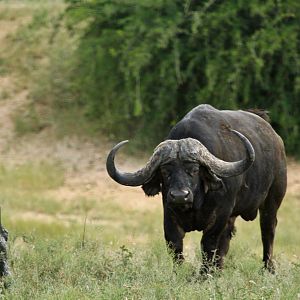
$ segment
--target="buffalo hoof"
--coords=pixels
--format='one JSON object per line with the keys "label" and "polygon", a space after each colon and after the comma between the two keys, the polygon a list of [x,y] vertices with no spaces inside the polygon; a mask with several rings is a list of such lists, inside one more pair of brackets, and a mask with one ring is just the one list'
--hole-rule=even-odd
{"label": "buffalo hoof", "polygon": [[274,274],[275,274],[275,268],[276,270],[275,265],[275,263],[271,260],[267,260],[269,261],[265,262],[264,269],[268,271],[269,273]]}

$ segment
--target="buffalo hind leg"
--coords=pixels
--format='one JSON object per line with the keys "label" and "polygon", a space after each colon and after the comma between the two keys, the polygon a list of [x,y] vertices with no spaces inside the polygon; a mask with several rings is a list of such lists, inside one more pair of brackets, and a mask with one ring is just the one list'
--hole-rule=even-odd
{"label": "buffalo hind leg", "polygon": [[260,220],[261,234],[263,246],[263,257],[264,267],[273,274],[275,271],[274,264],[272,260],[273,256],[273,246],[275,234],[275,231],[277,223],[277,211],[281,203],[285,193],[285,188],[281,189],[277,189],[273,186],[270,190],[266,199],[263,205],[259,208],[260,214]]}
{"label": "buffalo hind leg", "polygon": [[260,218],[261,234],[263,246],[263,257],[264,267],[269,271],[272,273],[275,271],[273,261],[272,262],[273,254],[273,246],[275,234],[275,231],[277,223],[276,211],[273,209],[270,210],[265,207],[261,209],[260,210]]}

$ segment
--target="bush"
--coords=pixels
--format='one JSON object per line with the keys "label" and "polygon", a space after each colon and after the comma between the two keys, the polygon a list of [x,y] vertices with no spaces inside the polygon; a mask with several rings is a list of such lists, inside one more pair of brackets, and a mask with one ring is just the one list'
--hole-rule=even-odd
{"label": "bush", "polygon": [[77,95],[77,102],[86,107],[88,115],[99,120],[103,129],[113,137],[126,138],[135,135],[143,145],[152,146],[164,137],[171,126],[193,107],[201,103],[209,103],[219,108],[234,109],[255,107],[269,109],[275,128],[284,139],[289,153],[296,153],[299,145],[300,106],[299,45],[300,40],[299,5],[297,0],[281,1],[208,1],[118,0],[70,1],[67,13],[70,29],[76,31],[79,24],[84,24],[79,46],[77,51],[78,59],[76,85],[79,89]]}

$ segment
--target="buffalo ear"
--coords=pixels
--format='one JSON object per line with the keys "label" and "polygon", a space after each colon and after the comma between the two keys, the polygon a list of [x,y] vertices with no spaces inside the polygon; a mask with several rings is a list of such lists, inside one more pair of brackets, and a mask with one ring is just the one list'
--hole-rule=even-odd
{"label": "buffalo ear", "polygon": [[223,188],[224,186],[223,180],[219,178],[219,177],[212,173],[208,171],[206,171],[204,175],[203,182],[205,195],[208,191],[215,191]]}
{"label": "buffalo ear", "polygon": [[156,174],[151,179],[151,180],[142,185],[142,188],[147,196],[154,196],[160,193],[161,191],[161,182],[159,174],[158,173]]}

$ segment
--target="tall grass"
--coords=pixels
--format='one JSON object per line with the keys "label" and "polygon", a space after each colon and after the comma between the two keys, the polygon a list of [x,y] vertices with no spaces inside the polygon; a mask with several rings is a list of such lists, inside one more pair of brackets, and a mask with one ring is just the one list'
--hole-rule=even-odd
{"label": "tall grass", "polygon": [[[9,285],[8,289],[2,291],[4,297],[11,299],[297,299],[300,289],[300,241],[297,225],[300,208],[299,196],[287,196],[279,212],[279,221],[275,244],[276,276],[262,270],[262,248],[258,222],[246,222],[241,220],[237,221],[237,235],[233,238],[223,271],[204,278],[198,274],[201,265],[200,244],[201,233],[194,232],[187,235],[184,250],[187,261],[181,266],[174,266],[165,246],[162,229],[162,208],[158,207],[140,210],[134,207],[127,207],[126,202],[121,203],[112,197],[98,195],[98,199],[87,196],[74,197],[69,201],[60,201],[48,192],[63,185],[63,180],[52,181],[54,177],[64,178],[63,170],[55,165],[27,165],[16,168],[1,170],[0,187],[9,198],[0,201],[4,211],[3,222],[10,231],[9,254],[12,276],[6,279]],[[16,202],[13,197],[18,189],[18,198]],[[84,230],[84,220],[87,215],[87,224]],[[37,195],[45,201],[37,200]],[[16,184],[13,188],[14,177]]]}
{"label": "tall grass", "polygon": [[10,287],[5,293],[9,298],[22,299],[179,299],[296,299],[299,293],[300,271],[300,265],[289,261],[283,254],[280,258],[280,263],[275,276],[261,270],[261,263],[251,250],[238,246],[235,255],[228,257],[227,265],[221,274],[216,274],[204,279],[195,275],[200,265],[199,258],[195,258],[179,267],[174,268],[170,257],[166,252],[164,244],[161,238],[150,242],[142,248],[131,245],[125,245],[113,251],[100,238],[86,241],[85,246],[81,246],[79,236],[73,234],[55,238],[57,239],[37,238],[25,242],[25,247],[20,251],[12,246],[11,255],[11,262],[13,266],[13,274]]}

